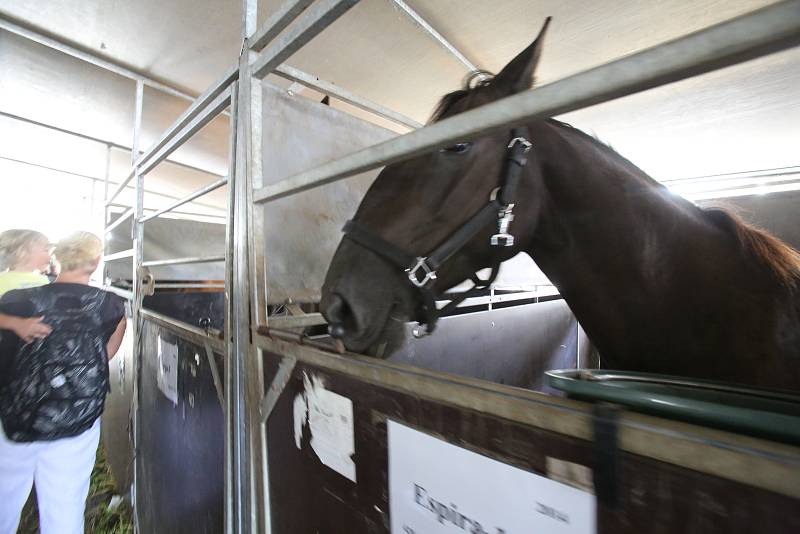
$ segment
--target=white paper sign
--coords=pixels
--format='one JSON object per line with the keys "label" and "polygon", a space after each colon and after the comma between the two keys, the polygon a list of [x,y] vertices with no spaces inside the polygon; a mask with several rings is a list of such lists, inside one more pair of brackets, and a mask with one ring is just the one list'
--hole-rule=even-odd
{"label": "white paper sign", "polygon": [[158,336],[158,358],[157,385],[164,395],[175,404],[177,404],[178,396],[178,349],[177,344],[170,343]]}
{"label": "white paper sign", "polygon": [[320,377],[304,375],[304,391],[294,399],[294,429],[296,446],[300,449],[303,429],[306,425],[311,435],[311,446],[322,463],[354,482],[356,482],[355,464],[353,460],[354,448],[354,433],[352,401],[348,398],[327,390]]}
{"label": "white paper sign", "polygon": [[453,445],[395,422],[388,421],[390,517],[392,534],[588,534],[596,532],[596,499],[592,494],[506,464]]}

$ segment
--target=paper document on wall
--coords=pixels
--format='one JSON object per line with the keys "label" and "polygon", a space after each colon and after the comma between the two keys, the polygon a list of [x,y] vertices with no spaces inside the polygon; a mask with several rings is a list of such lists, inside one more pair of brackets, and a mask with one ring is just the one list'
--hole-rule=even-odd
{"label": "paper document on wall", "polygon": [[304,428],[307,428],[311,438],[310,445],[322,463],[352,481],[356,483],[356,473],[354,459],[354,422],[352,401],[348,398],[326,389],[322,378],[312,374],[311,376],[304,374],[304,391],[294,399],[294,429],[296,446],[300,449]]}
{"label": "paper document on wall", "polygon": [[559,534],[588,534],[596,532],[596,500],[593,494],[503,463],[451,444],[395,422],[388,421],[390,522],[392,534],[527,534],[536,533]]}
{"label": "paper document on wall", "polygon": [[177,344],[171,343],[158,336],[158,359],[157,382],[158,387],[167,398],[175,404],[177,404],[178,398],[178,349]]}

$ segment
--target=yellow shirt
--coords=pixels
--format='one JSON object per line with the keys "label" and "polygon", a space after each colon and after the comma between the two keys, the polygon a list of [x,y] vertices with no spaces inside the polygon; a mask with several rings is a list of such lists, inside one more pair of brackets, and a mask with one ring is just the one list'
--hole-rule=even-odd
{"label": "yellow shirt", "polygon": [[9,271],[0,273],[0,297],[8,291],[15,289],[19,289],[32,287],[36,287],[48,284],[49,280],[46,276],[29,272],[24,272]]}

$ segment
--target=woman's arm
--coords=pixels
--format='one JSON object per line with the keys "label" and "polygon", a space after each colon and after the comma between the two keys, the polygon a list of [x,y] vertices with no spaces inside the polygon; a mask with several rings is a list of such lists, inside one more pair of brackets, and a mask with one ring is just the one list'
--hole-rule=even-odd
{"label": "woman's arm", "polygon": [[114,332],[107,343],[107,351],[108,359],[110,360],[114,357],[121,345],[125,333],[127,321],[125,317],[123,317],[118,324]]}
{"label": "woman's arm", "polygon": [[21,339],[27,344],[37,338],[45,338],[51,333],[52,328],[43,322],[44,316],[27,318],[13,316],[11,315],[0,314],[0,329],[11,330]]}

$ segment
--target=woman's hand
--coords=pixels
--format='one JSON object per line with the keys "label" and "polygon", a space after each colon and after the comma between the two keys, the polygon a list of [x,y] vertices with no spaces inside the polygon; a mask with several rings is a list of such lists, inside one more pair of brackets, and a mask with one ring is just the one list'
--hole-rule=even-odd
{"label": "woman's hand", "polygon": [[11,316],[6,316],[4,322],[7,329],[12,331],[27,344],[39,338],[46,338],[52,331],[52,327],[43,322],[44,316],[28,318],[24,318]]}

